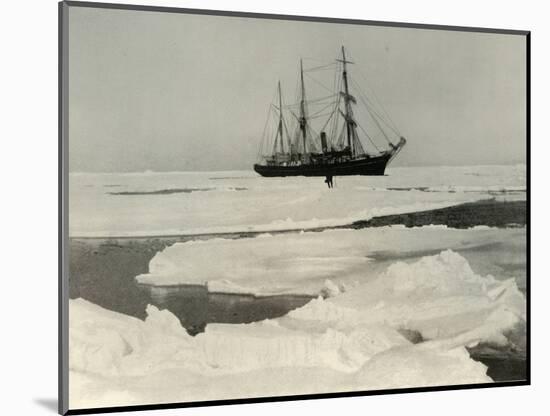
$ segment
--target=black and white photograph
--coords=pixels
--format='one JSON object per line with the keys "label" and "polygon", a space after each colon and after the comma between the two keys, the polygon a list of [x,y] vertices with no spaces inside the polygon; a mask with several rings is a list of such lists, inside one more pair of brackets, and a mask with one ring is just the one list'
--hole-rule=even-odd
{"label": "black and white photograph", "polygon": [[197,405],[227,401],[322,397],[328,395],[396,393],[427,389],[521,385],[530,384],[529,343],[529,40],[529,31],[398,24],[355,20],[137,7],[109,7],[72,1],[60,3],[61,40],[63,251],[61,280],[62,406],[72,412],[172,404]]}

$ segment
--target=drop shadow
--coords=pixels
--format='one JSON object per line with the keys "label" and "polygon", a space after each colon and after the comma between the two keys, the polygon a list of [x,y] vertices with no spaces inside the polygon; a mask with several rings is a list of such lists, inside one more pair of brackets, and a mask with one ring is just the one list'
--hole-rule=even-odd
{"label": "drop shadow", "polygon": [[52,412],[57,414],[58,408],[58,400],[55,398],[36,398],[35,397],[34,402],[46,409]]}

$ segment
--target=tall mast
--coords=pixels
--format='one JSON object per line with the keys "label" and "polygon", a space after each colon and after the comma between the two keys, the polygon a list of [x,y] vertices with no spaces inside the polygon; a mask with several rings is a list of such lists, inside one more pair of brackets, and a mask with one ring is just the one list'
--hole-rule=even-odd
{"label": "tall mast", "polygon": [[278,84],[279,104],[279,122],[278,131],[280,139],[280,143],[281,153],[284,153],[283,138],[283,121],[282,102],[281,85],[279,80]]}
{"label": "tall mast", "polygon": [[355,124],[353,118],[350,101],[351,101],[351,97],[349,93],[348,81],[346,64],[352,62],[346,61],[345,52],[344,46],[342,46],[342,50],[343,76],[345,91],[344,99],[345,105],[345,117],[347,132],[347,138],[348,146],[353,157],[354,152],[352,139],[354,136],[354,132]]}
{"label": "tall mast", "polygon": [[305,111],[305,88],[303,72],[303,68],[302,59],[300,59],[301,86],[301,91],[300,114],[300,128],[302,132],[304,155],[305,158],[306,150],[306,133],[307,123]]}

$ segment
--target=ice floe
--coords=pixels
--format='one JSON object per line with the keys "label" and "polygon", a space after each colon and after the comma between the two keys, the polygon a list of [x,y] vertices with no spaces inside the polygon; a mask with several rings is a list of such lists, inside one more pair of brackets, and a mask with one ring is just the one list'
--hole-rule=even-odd
{"label": "ice floe", "polygon": [[[320,297],[280,318],[248,324],[209,324],[204,332],[191,338],[170,312],[149,305],[145,321],[108,311],[81,299],[70,300],[70,370],[71,408],[106,406],[136,403],[159,403],[343,391],[491,382],[484,365],[471,359],[465,348],[484,342],[501,345],[507,342],[505,333],[525,321],[525,300],[513,279],[501,280],[475,273],[461,255],[448,249],[435,255],[424,256],[412,262],[396,261],[343,293],[334,282],[322,281],[334,296],[325,299]],[[420,333],[420,343],[413,343],[407,333]]]}
{"label": "ice floe", "polygon": [[[469,230],[449,229],[443,226],[434,226],[410,228],[396,226],[354,230],[328,230],[321,232],[292,233],[237,239],[215,239],[177,243],[156,254],[150,262],[148,273],[135,277],[139,283],[160,286],[170,286],[184,284],[206,285],[210,292],[240,293],[253,294],[257,296],[283,294],[329,295],[340,292],[345,285],[351,287],[375,277],[388,263],[381,260],[399,257],[417,257],[431,252],[435,253],[447,249],[475,251],[476,247],[506,246],[508,241],[520,241],[525,239],[525,231],[521,229],[494,229],[479,227]],[[500,270],[493,262],[501,261],[504,251],[495,256],[488,256],[484,266],[491,272]],[[405,277],[399,280],[402,285],[407,281]]]}
{"label": "ice floe", "polygon": [[70,174],[69,229],[71,236],[95,237],[116,236],[145,236],[256,231],[265,232],[277,230],[324,227],[347,224],[377,216],[440,208],[496,196],[500,199],[525,199],[526,170],[524,165],[514,166],[441,167],[427,167],[389,168],[387,176],[371,177],[336,177],[334,189],[328,190],[321,178],[263,178],[250,171],[224,172],[188,172],[119,174]]}

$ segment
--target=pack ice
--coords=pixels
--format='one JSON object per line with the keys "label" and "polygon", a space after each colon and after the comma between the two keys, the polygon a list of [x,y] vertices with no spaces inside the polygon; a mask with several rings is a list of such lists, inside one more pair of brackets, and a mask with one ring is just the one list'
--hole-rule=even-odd
{"label": "pack ice", "polygon": [[[151,403],[176,402],[423,386],[491,382],[484,365],[471,359],[465,348],[483,342],[502,344],[509,342],[505,334],[525,321],[525,300],[514,279],[503,279],[474,272],[465,258],[455,251],[506,240],[522,230],[446,230],[441,227],[406,230],[392,228],[387,229],[309,233],[236,240],[214,240],[181,244],[168,248],[152,260],[149,274],[137,279],[144,282],[167,284],[195,281],[208,282],[224,270],[225,286],[262,293],[315,292],[326,286],[333,289],[330,297],[319,297],[281,318],[248,324],[209,324],[204,333],[191,338],[170,312],[149,305],[145,321],[108,311],[81,299],[70,301],[70,395],[72,408]],[[398,261],[390,253],[401,245],[409,248],[409,255]],[[247,275],[247,283],[239,280],[238,269]],[[457,250],[440,250],[434,241]],[[437,240],[426,233],[440,233]],[[437,254],[418,255],[432,250]],[[209,265],[204,271],[198,264]]]}
{"label": "pack ice", "polygon": [[377,216],[433,209],[494,197],[495,192],[502,193],[501,198],[512,198],[510,191],[517,191],[524,200],[526,165],[511,166],[424,167],[390,168],[387,176],[371,177],[337,177],[335,188],[329,191],[321,178],[263,178],[250,171],[214,172],[192,172],[111,174],[72,173],[69,182],[69,232],[71,236],[103,237],[108,236],[149,236],[254,231],[265,232],[292,229],[302,229],[343,225]]}
{"label": "pack ice", "polygon": [[[521,265],[521,255],[525,248],[515,242],[525,240],[525,229],[493,229],[483,227],[467,230],[450,229],[444,226],[430,226],[409,229],[401,226],[393,226],[358,230],[331,230],[278,235],[262,234],[255,238],[198,240],[175,244],[156,254],[149,264],[149,272],[135,277],[139,283],[160,286],[187,284],[206,285],[211,292],[254,294],[258,296],[282,294],[296,294],[329,296],[374,278],[394,260],[400,258],[411,259],[428,253],[435,254],[446,249],[468,252],[468,256],[488,272],[502,274],[502,270],[494,265],[504,258],[511,262],[514,257]],[[497,246],[500,250],[491,258],[484,248]]]}

